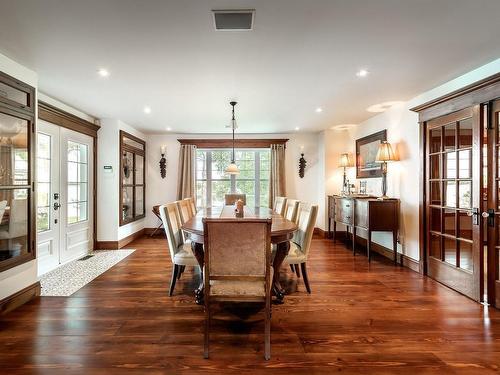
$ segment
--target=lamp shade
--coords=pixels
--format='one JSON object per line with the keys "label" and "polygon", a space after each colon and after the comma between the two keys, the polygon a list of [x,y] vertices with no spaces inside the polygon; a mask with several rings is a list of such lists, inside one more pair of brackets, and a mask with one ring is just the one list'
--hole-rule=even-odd
{"label": "lamp shade", "polygon": [[235,163],[230,163],[225,170],[225,173],[232,175],[238,175],[240,172],[239,168],[237,167]]}
{"label": "lamp shade", "polygon": [[351,166],[351,162],[348,153],[342,153],[340,157],[339,167],[349,167]]}
{"label": "lamp shade", "polygon": [[382,162],[393,161],[395,160],[395,156],[391,146],[387,141],[382,141],[380,145],[379,146],[375,161],[378,162]]}

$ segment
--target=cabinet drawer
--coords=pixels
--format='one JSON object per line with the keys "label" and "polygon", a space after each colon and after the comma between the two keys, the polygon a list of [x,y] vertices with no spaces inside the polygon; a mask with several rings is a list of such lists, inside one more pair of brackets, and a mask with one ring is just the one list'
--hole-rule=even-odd
{"label": "cabinet drawer", "polygon": [[335,220],[347,224],[352,224],[353,220],[353,202],[349,199],[342,198],[336,199],[335,206]]}

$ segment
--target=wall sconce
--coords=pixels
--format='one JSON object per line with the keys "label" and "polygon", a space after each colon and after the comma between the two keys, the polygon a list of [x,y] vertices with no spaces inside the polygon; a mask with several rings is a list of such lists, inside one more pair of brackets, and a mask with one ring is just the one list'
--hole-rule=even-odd
{"label": "wall sconce", "polygon": [[387,190],[387,162],[396,160],[394,153],[390,144],[386,141],[382,141],[379,146],[375,161],[382,163],[382,195],[379,199],[388,199],[387,194],[386,196]]}
{"label": "wall sconce", "polygon": [[166,177],[166,160],[165,156],[166,152],[166,145],[162,145],[161,148],[161,158],[159,162],[160,170],[160,174],[163,179]]}
{"label": "wall sconce", "polygon": [[339,168],[340,167],[344,168],[343,169],[343,177],[342,194],[345,195],[349,194],[349,182],[347,178],[346,171],[347,167],[351,167],[352,165],[350,158],[348,153],[342,153],[340,156]]}
{"label": "wall sconce", "polygon": [[307,162],[304,157],[304,146],[301,146],[301,156],[299,160],[299,177],[302,178],[304,177],[305,173],[306,164]]}

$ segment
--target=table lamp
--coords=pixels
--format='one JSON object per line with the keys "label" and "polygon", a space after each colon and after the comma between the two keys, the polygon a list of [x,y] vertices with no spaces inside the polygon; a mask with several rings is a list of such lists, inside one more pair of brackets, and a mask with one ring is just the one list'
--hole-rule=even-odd
{"label": "table lamp", "polygon": [[351,166],[351,162],[348,153],[341,153],[340,158],[339,167],[343,167],[343,181],[342,194],[344,194],[344,195],[348,193],[347,180],[346,172],[346,168]]}
{"label": "table lamp", "polygon": [[387,141],[382,141],[378,149],[375,161],[381,163],[382,171],[382,195],[379,199],[388,199],[387,192],[387,162],[392,161],[396,161],[395,156],[391,146]]}

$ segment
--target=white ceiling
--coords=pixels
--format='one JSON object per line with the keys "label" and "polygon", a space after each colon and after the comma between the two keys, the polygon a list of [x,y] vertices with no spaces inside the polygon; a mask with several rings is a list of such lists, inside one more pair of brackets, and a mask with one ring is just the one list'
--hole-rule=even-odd
{"label": "white ceiling", "polygon": [[[0,51],[39,73],[39,90],[98,118],[118,118],[146,132],[161,133],[168,127],[177,132],[224,132],[230,117],[230,99],[237,99],[236,113],[241,132],[253,133],[289,132],[300,126],[301,131],[314,131],[345,123],[358,123],[373,115],[365,109],[380,102],[406,100],[499,57],[498,20],[500,0],[248,0],[244,1],[190,0],[175,1],[157,0],[1,0]],[[254,31],[234,32],[215,32],[210,9],[255,8]],[[104,79],[95,73],[99,67],[106,67],[112,75]],[[354,75],[362,67],[372,73],[363,80]],[[153,109],[149,116],[142,112],[146,104]],[[324,108],[321,114],[314,112],[317,106]]]}

